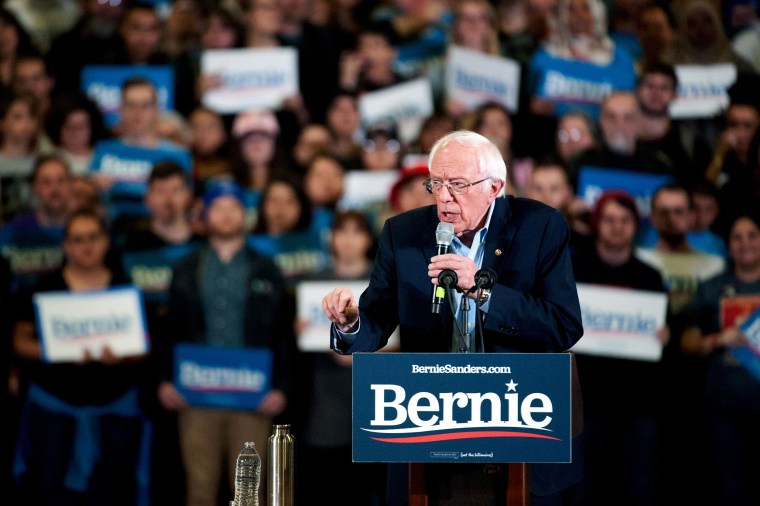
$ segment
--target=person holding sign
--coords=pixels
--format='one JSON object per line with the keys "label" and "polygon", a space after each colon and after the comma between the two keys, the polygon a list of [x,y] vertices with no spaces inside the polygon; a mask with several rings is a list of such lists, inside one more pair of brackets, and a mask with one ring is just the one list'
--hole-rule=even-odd
{"label": "person holding sign", "polygon": [[673,177],[676,175],[676,167],[673,160],[665,156],[654,146],[641,142],[639,138],[642,113],[637,97],[634,93],[626,91],[617,91],[609,94],[602,100],[599,120],[601,143],[579,154],[571,160],[570,167],[571,179],[575,187],[586,169],[599,168]]}
{"label": "person holding sign", "polygon": [[260,215],[258,222],[248,239],[248,244],[257,252],[273,259],[288,280],[315,272],[323,268],[327,262],[327,254],[324,244],[316,230],[312,228],[313,208],[300,183],[292,178],[284,176],[271,178],[261,195]]}
{"label": "person holding sign", "polygon": [[[449,49],[453,47],[462,48],[497,57],[501,56],[499,41],[498,24],[498,17],[494,6],[486,0],[465,0],[454,3],[452,8],[453,20],[447,45]],[[427,73],[434,87],[434,91],[438,94],[448,90],[437,90],[445,87],[447,66],[452,64],[444,54],[427,63],[428,68]],[[455,118],[461,118],[470,108],[455,96],[447,96],[445,103],[446,112]]]}
{"label": "person holding sign", "polygon": [[[233,183],[221,182],[209,187],[203,195],[208,241],[181,260],[174,268],[169,293],[167,321],[165,329],[167,345],[161,350],[162,380],[158,390],[158,398],[164,408],[178,412],[180,445],[187,481],[187,504],[217,505],[224,466],[229,466],[230,486],[235,476],[235,459],[242,441],[255,441],[263,462],[266,462],[266,441],[270,434],[273,418],[281,414],[295,393],[293,363],[295,351],[292,304],[285,291],[285,283],[279,268],[272,262],[246,246],[244,197],[242,189]],[[203,348],[190,366],[199,372],[191,383],[177,370],[182,363],[179,351],[188,344]],[[242,353],[254,351],[266,361],[270,374],[265,378],[253,381],[265,374],[260,370],[238,369]],[[181,391],[192,394],[191,386],[207,392],[207,405],[191,405]],[[227,351],[228,355],[224,366],[202,362],[201,358]],[[245,393],[262,394],[256,406],[242,405]],[[228,383],[216,378],[219,368],[240,380]],[[265,496],[263,485],[259,492]]]}
{"label": "person holding sign", "polygon": [[[583,379],[584,409],[584,431],[587,439],[584,480],[578,490],[579,504],[655,504],[656,450],[656,397],[651,394],[659,389],[656,363],[638,360],[581,354],[578,350],[578,370]],[[602,194],[595,205],[591,221],[594,239],[592,247],[573,258],[576,282],[665,293],[662,278],[657,271],[639,260],[633,254],[633,241],[639,222],[639,214],[634,199],[625,191],[612,190]],[[668,329],[664,327],[658,330],[658,338],[664,342],[668,336]]]}
{"label": "person holding sign", "polygon": [[[114,504],[114,498],[119,497],[122,504],[135,504],[148,490],[144,461],[150,440],[139,389],[146,374],[144,356],[117,356],[108,345],[100,350],[85,350],[78,362],[48,362],[44,354],[44,340],[52,336],[39,335],[31,297],[19,307],[13,333],[13,348],[21,364],[22,380],[27,389],[14,467],[22,502],[38,504]],[[66,291],[76,293],[107,289],[126,282],[120,272],[110,269],[105,262],[109,247],[108,230],[102,219],[91,211],[83,210],[72,213],[66,225],[63,245],[66,261],[63,267],[40,280],[32,292]],[[70,335],[71,343],[88,337]],[[71,334],[73,325],[67,325]]]}
{"label": "person holding sign", "polygon": [[145,216],[148,212],[141,201],[146,189],[147,180],[154,164],[161,161],[172,161],[180,165],[189,176],[192,170],[192,160],[188,149],[161,138],[157,129],[160,111],[157,86],[145,77],[132,77],[123,82],[121,89],[121,119],[118,138],[102,140],[96,145],[90,167],[90,175],[108,196],[110,216],[124,219],[128,217]]}
{"label": "person holding sign", "polygon": [[5,225],[0,235],[0,249],[13,267],[14,282],[13,287],[14,292],[29,288],[40,276],[58,268],[63,261],[60,245],[63,235],[63,228],[68,215],[72,208],[71,176],[68,165],[60,158],[53,156],[39,156],[35,162],[31,177],[31,191],[34,198],[34,208],[28,213],[17,217]]}
{"label": "person holding sign", "polygon": [[580,109],[594,117],[598,116],[601,99],[614,90],[633,90],[635,85],[635,75],[633,62],[627,51],[614,43],[607,33],[605,5],[601,0],[559,0],[555,24],[556,28],[530,60],[530,84],[534,96],[529,107],[532,113],[543,116],[559,116],[574,109]]}
{"label": "person holding sign", "polygon": [[709,447],[712,452],[704,461],[715,463],[714,467],[707,470],[710,476],[717,478],[718,495],[715,499],[715,504],[747,505],[760,503],[760,494],[754,480],[759,470],[754,449],[760,447],[760,439],[755,429],[760,421],[760,383],[737,360],[730,350],[746,345],[746,337],[739,329],[740,324],[760,305],[760,216],[744,214],[735,219],[731,227],[728,244],[733,267],[699,285],[690,309],[690,322],[682,337],[681,345],[685,352],[698,356],[706,356],[708,361],[704,394]]}
{"label": "person holding sign", "polygon": [[[322,303],[323,310],[332,323],[331,346],[337,353],[373,352],[383,347],[399,325],[401,352],[449,352],[456,349],[452,317],[429,314],[431,290],[444,268],[456,271],[459,290],[466,292],[473,288],[475,272],[482,268],[493,268],[499,277],[490,291],[483,294],[477,302],[486,313],[483,326],[485,352],[560,352],[569,349],[582,335],[581,316],[568,248],[569,234],[567,223],[558,211],[532,200],[504,196],[507,175],[504,161],[495,145],[476,132],[461,130],[447,134],[434,145],[429,158],[429,178],[426,185],[435,198],[435,204],[403,213],[386,221],[368,288],[358,300],[349,288],[336,288],[325,296]],[[434,485],[429,494],[445,497],[450,493],[454,504],[466,494],[434,488],[456,481],[468,483],[482,504],[504,504],[504,497],[492,493],[506,482],[503,474],[485,474],[482,466],[455,465],[430,468],[438,478],[428,481]],[[559,504],[561,491],[578,481],[580,468],[576,455],[570,465],[532,464],[532,504]],[[436,229],[440,222],[452,224],[454,233],[451,253],[436,256]],[[466,297],[457,295],[457,299],[469,303],[475,292]]]}
{"label": "person holding sign", "polygon": [[[370,496],[378,490],[378,480],[384,479],[384,469],[376,464],[352,464],[351,451],[351,432],[352,414],[351,409],[344,409],[352,403],[352,356],[331,353],[325,347],[325,351],[304,353],[303,358],[306,371],[302,376],[305,380],[301,388],[306,394],[304,426],[299,437],[300,477],[299,489],[305,497],[320,488],[320,498],[323,504],[353,506],[371,504]],[[357,211],[351,210],[336,214],[332,225],[330,242],[332,262],[329,267],[309,277],[308,280],[343,281],[368,280],[371,270],[375,241],[371,224],[365,215]],[[341,487],[323,487],[337,472],[345,484]],[[307,326],[310,320],[303,320]]]}

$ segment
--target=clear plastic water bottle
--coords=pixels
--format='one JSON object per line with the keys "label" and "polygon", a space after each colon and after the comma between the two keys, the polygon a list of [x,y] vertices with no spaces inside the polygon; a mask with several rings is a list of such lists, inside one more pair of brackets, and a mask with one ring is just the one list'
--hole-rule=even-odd
{"label": "clear plastic water bottle", "polygon": [[234,502],[235,506],[259,506],[259,487],[261,475],[261,459],[255,447],[254,442],[245,442],[244,447],[238,455],[236,466],[235,481],[235,497]]}

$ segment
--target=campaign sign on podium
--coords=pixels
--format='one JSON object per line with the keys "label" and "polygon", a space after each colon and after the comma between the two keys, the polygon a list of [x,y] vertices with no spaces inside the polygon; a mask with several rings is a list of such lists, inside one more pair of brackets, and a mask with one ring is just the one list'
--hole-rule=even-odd
{"label": "campaign sign on podium", "polygon": [[398,462],[475,463],[542,462],[567,463],[571,461],[571,357],[569,353],[545,354],[477,354],[364,353],[353,355],[353,462]]}

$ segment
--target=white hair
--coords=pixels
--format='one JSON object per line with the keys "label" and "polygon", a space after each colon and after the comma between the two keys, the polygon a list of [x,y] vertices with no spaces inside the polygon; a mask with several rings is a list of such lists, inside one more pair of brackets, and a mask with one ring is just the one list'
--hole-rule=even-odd
{"label": "white hair", "polygon": [[428,159],[428,167],[430,171],[432,164],[436,155],[439,150],[447,147],[451,144],[457,144],[461,146],[475,150],[477,156],[478,172],[490,178],[499,180],[503,183],[502,188],[498,196],[503,196],[506,189],[507,168],[504,160],[497,146],[484,136],[475,132],[467,130],[457,130],[447,134],[436,141],[431,150]]}

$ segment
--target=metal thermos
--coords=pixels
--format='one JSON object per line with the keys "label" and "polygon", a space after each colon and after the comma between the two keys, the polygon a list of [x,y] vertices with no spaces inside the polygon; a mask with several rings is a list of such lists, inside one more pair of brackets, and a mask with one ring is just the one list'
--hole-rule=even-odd
{"label": "metal thermos", "polygon": [[295,439],[290,432],[290,425],[273,425],[273,432],[268,441],[268,453],[267,482],[268,506],[294,506]]}

